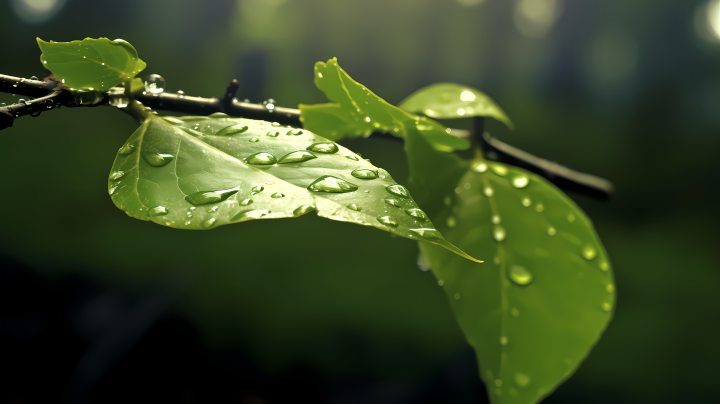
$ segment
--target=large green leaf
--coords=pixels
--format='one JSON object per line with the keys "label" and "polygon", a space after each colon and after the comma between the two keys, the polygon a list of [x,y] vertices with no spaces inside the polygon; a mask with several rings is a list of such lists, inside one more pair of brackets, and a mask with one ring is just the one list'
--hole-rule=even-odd
{"label": "large green leaf", "polygon": [[512,130],[513,124],[502,109],[488,96],[479,90],[463,85],[452,83],[437,83],[417,90],[400,103],[397,107],[412,113],[420,113],[436,119],[464,118],[477,116],[492,117],[504,123]]}
{"label": "large green leaf", "polygon": [[214,114],[208,117],[160,118],[151,115],[118,152],[108,183],[109,192],[115,204],[130,216],[172,227],[187,229],[206,229],[246,220],[295,217],[316,210],[318,215],[331,219],[375,227],[410,239],[429,242],[446,248],[469,259],[475,260],[447,242],[403,186],[397,184],[386,170],[375,167],[347,149],[308,131],[262,121],[230,118],[223,114]]}
{"label": "large green leaf", "polygon": [[[438,279],[438,284],[444,288],[469,343],[475,348],[483,378],[493,403],[526,404],[538,402],[572,374],[598,339],[610,320],[615,301],[613,278],[608,258],[588,218],[569,198],[543,178],[514,167],[484,160],[478,157],[455,184],[455,189],[444,197],[445,209],[432,217],[449,240],[473,256],[494,257],[482,266],[472,266],[435,247],[421,244],[420,248]],[[415,148],[411,158],[438,163],[426,152],[431,149],[427,145],[424,152]],[[413,177],[427,176],[415,163]],[[444,166],[436,165],[434,170],[452,170],[453,161]],[[438,177],[428,177],[428,182],[437,181]]]}
{"label": "large green leaf", "polygon": [[333,140],[339,140],[344,137],[354,137],[379,132],[389,133],[402,138],[406,137],[406,131],[414,127],[436,149],[446,151],[469,149],[469,141],[448,134],[447,128],[433,120],[408,113],[388,103],[354,80],[339,66],[336,59],[331,59],[327,63],[317,62],[315,66],[315,84],[334,103],[311,105],[300,105],[304,128]]}
{"label": "large green leaf", "polygon": [[113,41],[106,38],[93,39],[87,38],[81,41],[63,42],[46,42],[37,37],[38,44],[42,52],[40,59],[44,66],[49,70],[68,87],[76,89],[105,91],[127,79],[131,78],[145,69],[146,63],[140,59],[134,47],[126,41],[120,40]]}

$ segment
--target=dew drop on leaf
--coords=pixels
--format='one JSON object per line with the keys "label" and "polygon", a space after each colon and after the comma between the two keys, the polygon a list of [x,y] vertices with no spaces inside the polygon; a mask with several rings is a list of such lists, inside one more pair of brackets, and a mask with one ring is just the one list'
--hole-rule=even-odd
{"label": "dew drop on leaf", "polygon": [[209,118],[227,118],[230,117],[226,114],[222,112],[216,112],[209,115]]}
{"label": "dew drop on leaf", "polygon": [[307,151],[302,150],[293,152],[287,154],[281,158],[278,162],[279,164],[288,163],[293,163],[302,162],[313,159],[317,158],[315,155]]}
{"label": "dew drop on leaf", "polygon": [[354,203],[351,203],[346,206],[347,208],[352,210],[355,211],[360,211],[363,209],[360,206]]}
{"label": "dew drop on leaf", "polygon": [[486,163],[482,162],[472,165],[474,166],[472,167],[475,172],[483,173],[487,171],[488,167]]}
{"label": "dew drop on leaf", "polygon": [[281,124],[277,122],[274,122],[270,124],[272,125],[270,126],[277,127],[283,126]]}
{"label": "dew drop on leaf", "polygon": [[208,213],[213,213],[217,211],[219,207],[217,206],[215,206],[207,210]]}
{"label": "dew drop on leaf", "polygon": [[110,174],[109,179],[111,181],[117,181],[121,179],[125,174],[125,172],[123,171],[115,171]]}
{"label": "dew drop on leaf", "polygon": [[349,155],[348,156],[344,156],[347,158],[354,161],[359,161],[359,158],[355,156]]}
{"label": "dew drop on leaf", "polygon": [[304,133],[303,130],[299,129],[292,129],[287,132],[286,135],[291,135],[296,136],[301,135]]}
{"label": "dew drop on leaf", "polygon": [[545,209],[544,205],[540,203],[539,202],[536,206],[536,211],[539,212],[543,212]]}
{"label": "dew drop on leaf", "polygon": [[152,153],[143,153],[142,156],[145,161],[149,164],[154,167],[161,167],[166,165],[170,163],[174,158],[174,156],[170,154]]}
{"label": "dew drop on leaf", "polygon": [[501,218],[500,216],[496,214],[491,217],[491,220],[493,224],[497,224],[501,223]]}
{"label": "dew drop on leaf", "polygon": [[228,126],[220,130],[220,131],[215,134],[218,136],[229,136],[238,134],[246,132],[249,128],[247,125],[240,123]]}
{"label": "dew drop on leaf", "polygon": [[352,192],[358,189],[358,186],[341,179],[331,176],[327,175],[319,178],[307,187],[308,190],[318,192],[339,193]]}
{"label": "dew drop on leaf", "polygon": [[260,185],[256,186],[255,185],[252,189],[251,187],[251,192],[255,194],[263,191],[264,189],[264,187]]}
{"label": "dew drop on leaf", "polygon": [[518,189],[523,188],[527,186],[529,182],[529,178],[526,176],[518,176],[513,179],[512,182],[513,187],[518,188]]}
{"label": "dew drop on leaf", "polygon": [[315,210],[314,206],[308,205],[302,205],[294,210],[293,213],[294,216],[300,216],[306,214]]}
{"label": "dew drop on leaf", "polygon": [[512,265],[508,272],[508,278],[515,284],[521,286],[527,286],[533,282],[533,277],[531,273],[524,267],[517,265]]}
{"label": "dew drop on leaf", "polygon": [[283,198],[285,195],[280,192],[276,192],[271,195],[271,198],[275,198],[275,199],[279,198]]}
{"label": "dew drop on leaf", "polygon": [[250,199],[245,199],[238,203],[242,206],[246,206],[252,203],[253,201]]}
{"label": "dew drop on leaf", "polygon": [[593,246],[588,244],[583,249],[581,254],[585,259],[589,261],[594,259],[597,255],[597,251]]}
{"label": "dew drop on leaf", "polygon": [[165,88],[166,84],[165,80],[162,76],[155,74],[151,74],[144,79],[144,83],[145,91],[154,94],[158,94],[163,92]]}
{"label": "dew drop on leaf", "polygon": [[378,175],[377,171],[372,170],[368,169],[360,168],[351,172],[351,175],[356,178],[363,179],[374,179],[378,177]]}
{"label": "dew drop on leaf", "polygon": [[496,164],[490,164],[489,166],[492,172],[497,175],[502,177],[507,175],[508,173],[508,169],[504,165]]}
{"label": "dew drop on leaf", "polygon": [[266,136],[275,137],[279,136],[280,132],[278,131],[270,131],[268,132],[267,132]]}
{"label": "dew drop on leaf", "polygon": [[156,206],[158,207],[151,208],[148,212],[148,216],[153,217],[165,215],[169,212],[168,208],[163,206]]}
{"label": "dew drop on leaf", "polygon": [[608,302],[603,302],[602,305],[602,309],[607,312],[611,311],[612,307],[612,304]]}
{"label": "dew drop on leaf", "polygon": [[426,214],[420,209],[415,208],[411,209],[405,210],[405,213],[413,217],[425,221],[427,218]]}
{"label": "dew drop on leaf", "polygon": [[256,143],[260,141],[261,140],[257,137],[251,137],[249,140],[249,142]]}
{"label": "dew drop on leaf", "polygon": [[405,198],[409,198],[409,193],[405,187],[401,185],[391,185],[386,187],[386,190],[391,193],[398,196]]}
{"label": "dew drop on leaf", "polygon": [[503,241],[506,237],[506,231],[502,225],[495,225],[493,228],[492,235],[495,240],[499,242]]}
{"label": "dew drop on leaf", "polygon": [[131,154],[135,151],[135,147],[132,145],[126,145],[119,149],[118,153],[121,155],[126,156],[127,156]]}
{"label": "dew drop on leaf", "polygon": [[556,229],[553,227],[549,227],[547,230],[548,235],[553,236],[556,234]]}
{"label": "dew drop on leaf", "polygon": [[233,221],[242,220],[240,219],[250,218],[255,219],[260,218],[270,213],[270,211],[265,209],[259,209],[257,210],[252,210],[240,212],[231,219]]}
{"label": "dew drop on leaf", "polygon": [[306,150],[327,154],[331,154],[335,153],[339,151],[338,147],[335,143],[329,142],[323,142],[321,143],[315,143],[309,146]]}
{"label": "dew drop on leaf", "polygon": [[530,382],[530,377],[522,373],[516,373],[514,379],[514,380],[517,385],[522,388],[523,387],[527,386]]}
{"label": "dew drop on leaf", "polygon": [[494,192],[493,188],[489,187],[485,187],[485,188],[483,192],[487,197],[491,197],[494,193]]}
{"label": "dew drop on leaf", "polygon": [[377,221],[383,224],[394,228],[398,226],[398,224],[392,217],[388,216],[379,216],[381,217],[377,217]]}
{"label": "dew drop on leaf", "polygon": [[522,205],[526,207],[527,207],[531,206],[532,202],[530,198],[523,198],[522,201]]}
{"label": "dew drop on leaf", "polygon": [[418,229],[412,229],[410,230],[414,232],[425,238],[430,239],[441,239],[442,237],[440,233],[436,229],[428,228],[420,228]]}
{"label": "dew drop on leaf", "polygon": [[220,202],[225,200],[229,197],[233,195],[238,192],[239,188],[237,187],[228,189],[215,191],[203,191],[191,194],[186,196],[185,199],[188,202],[194,205],[202,205],[212,203]]}
{"label": "dew drop on leaf", "polygon": [[210,218],[206,220],[202,223],[203,228],[204,227],[207,228],[211,227],[215,224],[216,220],[215,218]]}
{"label": "dew drop on leaf", "polygon": [[391,206],[396,207],[400,207],[401,205],[400,201],[390,198],[388,198],[384,200],[385,203]]}
{"label": "dew drop on leaf", "polygon": [[254,154],[253,154],[247,158],[247,163],[255,165],[271,165],[276,163],[277,161],[275,157],[272,154],[264,152],[259,152]]}

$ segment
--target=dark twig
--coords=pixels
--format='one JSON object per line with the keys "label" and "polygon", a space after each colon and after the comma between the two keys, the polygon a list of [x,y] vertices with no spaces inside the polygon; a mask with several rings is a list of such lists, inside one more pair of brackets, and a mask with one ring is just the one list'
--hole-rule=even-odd
{"label": "dark twig", "polygon": [[221,106],[224,112],[228,111],[231,107],[234,98],[239,88],[239,82],[237,79],[233,79],[228,85],[225,93],[221,101]]}

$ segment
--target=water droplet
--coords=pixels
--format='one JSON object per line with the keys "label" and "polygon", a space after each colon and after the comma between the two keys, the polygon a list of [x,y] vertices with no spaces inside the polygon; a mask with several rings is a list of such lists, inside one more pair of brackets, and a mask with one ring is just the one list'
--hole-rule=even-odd
{"label": "water droplet", "polygon": [[112,106],[119,108],[124,108],[128,106],[129,100],[128,98],[120,96],[113,96],[109,97],[108,103]]}
{"label": "water droplet", "polygon": [[306,214],[315,210],[314,206],[308,205],[302,205],[294,210],[293,213],[294,216],[300,216]]}
{"label": "water droplet", "polygon": [[427,219],[427,215],[420,209],[415,208],[406,210],[404,212],[410,216],[414,217],[423,221]]}
{"label": "water droplet", "polygon": [[163,92],[165,88],[166,84],[165,80],[162,76],[155,74],[151,74],[144,79],[144,83],[145,91],[154,94],[158,94]]}
{"label": "water droplet", "polygon": [[603,261],[599,263],[599,266],[601,270],[606,271],[609,269],[609,264],[607,262]]}
{"label": "water droplet", "polygon": [[288,163],[293,163],[302,162],[313,159],[318,157],[313,154],[304,150],[292,152],[287,154],[281,158],[278,162],[279,164]]}
{"label": "water droplet", "polygon": [[193,217],[193,216],[192,212],[186,212],[187,217],[189,218]]}
{"label": "water droplet", "polygon": [[521,266],[517,265],[512,265],[508,272],[508,278],[514,283],[521,286],[527,286],[533,282],[533,277],[531,273],[525,268]]}
{"label": "water droplet", "polygon": [[270,131],[268,132],[267,132],[266,136],[275,137],[276,137],[281,133],[278,131]]}
{"label": "water droplet", "polygon": [[502,345],[506,345],[508,341],[507,337],[503,336],[502,335],[499,339],[500,344]]}
{"label": "water droplet", "polygon": [[522,373],[516,373],[514,379],[515,383],[520,387],[524,387],[528,385],[530,382],[530,377]]}
{"label": "water droplet", "polygon": [[512,310],[511,308],[511,312],[512,316],[517,317],[520,315],[519,310],[517,308],[513,308]]}
{"label": "water droplet", "polygon": [[126,145],[119,149],[118,154],[126,156],[132,154],[135,150],[135,149],[134,145]]}
{"label": "water droplet", "polygon": [[597,251],[592,245],[588,244],[583,249],[581,254],[585,259],[589,261],[594,259],[597,255]]}
{"label": "water droplet", "polygon": [[526,187],[529,183],[529,178],[526,176],[517,176],[519,177],[515,177],[512,181],[512,185],[516,188],[522,188]]}
{"label": "water droplet", "polygon": [[612,310],[612,304],[608,302],[603,302],[602,304],[602,308],[603,310],[608,312]]}
{"label": "water droplet", "polygon": [[503,226],[501,225],[495,225],[493,229],[492,235],[495,240],[499,242],[503,241],[506,237],[506,232]]}
{"label": "water droplet", "polygon": [[304,133],[303,130],[299,129],[292,129],[287,132],[286,135],[291,136],[289,135],[296,136],[301,135]]}
{"label": "water droplet", "polygon": [[613,293],[615,289],[615,288],[613,284],[608,284],[607,286],[606,284],[606,289],[608,293]]}
{"label": "water droplet", "polygon": [[454,299],[457,300],[461,299],[460,298],[460,294],[459,293],[455,293],[454,295]]}
{"label": "water droplet", "polygon": [[363,179],[374,179],[378,177],[378,175],[377,171],[372,170],[368,169],[360,168],[351,172],[351,175],[356,178]]}
{"label": "water droplet", "polygon": [[249,140],[249,142],[256,143],[260,141],[261,140],[257,137],[251,137]]}
{"label": "water droplet", "polygon": [[556,229],[553,227],[549,227],[547,230],[548,235],[553,236],[556,234]]}
{"label": "water droplet", "polygon": [[494,193],[494,190],[490,187],[488,186],[487,188],[486,186],[483,192],[487,197],[491,197]]}
{"label": "water droplet", "polygon": [[532,202],[530,198],[523,198],[522,201],[522,205],[526,207],[527,207],[531,206]]}
{"label": "water droplet", "polygon": [[329,154],[337,153],[339,151],[338,147],[335,143],[331,142],[323,142],[319,143],[315,143],[306,148],[306,150],[312,151],[320,153]]}
{"label": "water droplet", "polygon": [[276,192],[271,195],[271,198],[276,198],[274,199],[281,198],[285,197],[286,196],[282,193],[280,192]]}
{"label": "water droplet", "polygon": [[444,285],[444,281],[441,279],[437,281],[438,285],[439,286],[443,287],[442,286]]}
{"label": "water droplet", "polygon": [[185,221],[185,225],[190,225],[191,223],[191,221],[187,221],[186,223]]}
{"label": "water droplet", "polygon": [[145,161],[149,164],[154,167],[161,167],[166,165],[170,163],[174,158],[174,156],[170,154],[150,153],[143,153],[142,156]]}
{"label": "water droplet", "polygon": [[216,112],[209,115],[209,118],[229,118],[229,115],[226,114],[222,112]]}
{"label": "water droplet", "polygon": [[115,171],[110,174],[109,179],[111,181],[117,181],[121,179],[125,174],[125,172],[123,171]]}
{"label": "water droplet", "polygon": [[508,169],[505,165],[498,164],[494,163],[496,164],[490,164],[489,166],[492,172],[497,175],[503,177],[507,175],[508,173]]}
{"label": "water droplet", "polygon": [[484,162],[480,162],[475,164],[474,164],[472,168],[476,172],[482,173],[487,171],[488,167],[486,163]]}
{"label": "water droplet", "polygon": [[349,155],[348,156],[344,156],[347,158],[354,161],[359,161],[359,158],[355,156]]}
{"label": "water droplet", "polygon": [[429,228],[421,228],[417,229],[409,229],[412,231],[417,233],[421,236],[428,239],[442,239],[442,234],[441,236],[440,232],[435,229]]}
{"label": "water droplet", "polygon": [[263,209],[257,209],[259,210],[254,210],[244,211],[239,213],[232,218],[231,221],[235,221],[248,218],[255,219],[263,217],[268,214],[271,213],[269,210]]}
{"label": "water droplet", "polygon": [[264,152],[259,152],[249,156],[246,160],[248,164],[259,165],[271,165],[277,163],[276,158],[271,154]]}
{"label": "water droplet", "polygon": [[253,201],[250,199],[245,199],[238,203],[242,206],[246,206],[252,203]]}
{"label": "water droplet", "polygon": [[319,178],[307,187],[308,190],[318,192],[339,193],[352,192],[358,189],[358,186],[341,179],[331,176],[327,175]]}
{"label": "water droplet", "polygon": [[194,207],[190,207],[189,210],[194,211],[192,210],[196,210],[196,207],[192,206]]}
{"label": "water droplet", "polygon": [[270,126],[277,127],[283,126],[281,124],[277,122],[274,122],[270,124],[272,125]]}
{"label": "water droplet", "polygon": [[569,214],[567,217],[568,222],[572,223],[573,222],[574,222],[576,218],[575,217],[573,214]]}
{"label": "water droplet", "polygon": [[401,185],[391,185],[386,187],[386,190],[391,193],[398,196],[405,198],[409,198],[409,193],[405,187]]}
{"label": "water droplet", "polygon": [[215,218],[210,218],[206,220],[202,223],[203,228],[204,227],[207,228],[211,227],[215,224],[216,220]]}
{"label": "water droplet", "polygon": [[498,215],[493,215],[491,218],[491,220],[493,224],[497,224],[501,223],[501,217]]}
{"label": "water droplet", "polygon": [[238,134],[246,132],[250,128],[245,124],[240,123],[231,125],[225,127],[219,131],[214,135],[218,136],[229,136]]}
{"label": "water droplet", "polygon": [[454,228],[457,224],[457,221],[455,217],[454,216],[450,216],[446,221],[446,225],[450,228]]}
{"label": "water droplet", "polygon": [[239,191],[239,187],[229,189],[214,191],[203,191],[194,193],[186,196],[185,199],[188,202],[194,205],[202,205],[212,203],[220,202],[225,200]]}
{"label": "water droplet", "polygon": [[152,208],[148,211],[148,216],[153,217],[159,216],[166,215],[169,211],[167,207],[159,206]]}
{"label": "water droplet", "polygon": [[351,203],[346,206],[347,208],[352,210],[355,211],[360,211],[363,209],[360,206],[354,203]]}
{"label": "water droplet", "polygon": [[377,217],[377,221],[383,224],[394,228],[398,226],[398,224],[392,217],[388,216],[379,216],[381,217]]}
{"label": "water droplet", "polygon": [[264,187],[260,185],[259,185],[251,188],[251,192],[254,194],[256,194],[262,192],[264,189]]}
{"label": "water droplet", "polygon": [[387,198],[383,201],[387,204],[394,207],[399,207],[401,206],[401,202],[395,199],[389,198]]}
{"label": "water droplet", "polygon": [[207,210],[208,213],[213,213],[217,211],[219,207],[217,206],[215,206]]}

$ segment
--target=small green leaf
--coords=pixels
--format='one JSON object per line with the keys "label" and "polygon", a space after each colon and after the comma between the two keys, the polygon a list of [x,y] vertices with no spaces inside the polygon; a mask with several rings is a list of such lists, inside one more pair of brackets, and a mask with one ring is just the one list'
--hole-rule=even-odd
{"label": "small green leaf", "polygon": [[37,37],[38,44],[42,52],[40,59],[44,66],[49,70],[68,87],[75,89],[105,91],[127,79],[131,78],[145,69],[146,63],[139,58],[133,46],[122,40],[112,41],[106,38],[93,39],[87,38],[81,41],[63,42],[46,42]]}
{"label": "small green leaf", "polygon": [[453,83],[437,83],[417,90],[400,103],[399,108],[409,112],[423,114],[429,117],[437,119],[467,118],[477,116],[492,117],[506,124],[508,128],[513,129],[513,124],[502,109],[488,96],[482,92],[473,88]]}
{"label": "small green leaf", "polygon": [[[447,294],[461,326],[470,344],[475,348],[480,366],[480,375],[486,384],[492,403],[519,404],[536,403],[551,392],[573,373],[599,338],[610,320],[615,303],[615,288],[609,260],[587,216],[565,195],[542,177],[511,166],[484,160],[478,157],[456,183],[454,190],[442,196],[445,206],[441,212],[432,216],[441,231],[460,248],[475,256],[494,257],[482,266],[467,265],[465,261],[432,246],[421,244],[420,249]],[[446,167],[436,166],[436,170],[451,169],[452,161]],[[421,176],[416,167],[413,176]]]}
{"label": "small green leaf", "polygon": [[327,63],[319,62],[315,64],[315,84],[328,98],[336,103],[312,105],[300,105],[304,128],[333,140],[338,140],[345,137],[356,137],[377,132],[385,132],[404,138],[408,129],[415,128],[436,148],[443,151],[461,150],[469,148],[469,141],[448,134],[445,127],[430,119],[410,114],[388,103],[354,80],[339,66],[336,59],[331,59]]}
{"label": "small green leaf", "polygon": [[[387,171],[375,167],[345,148],[306,130],[286,128],[277,136],[278,128],[269,122],[229,118],[225,115],[214,117],[159,118],[151,115],[118,152],[108,183],[109,192],[115,204],[130,216],[172,227],[187,229],[206,229],[248,220],[293,217],[316,210],[319,216],[378,228],[401,236],[442,246],[468,259],[475,260],[446,241],[414,201],[406,189],[395,182]],[[393,207],[384,202],[387,197],[399,201]]]}

